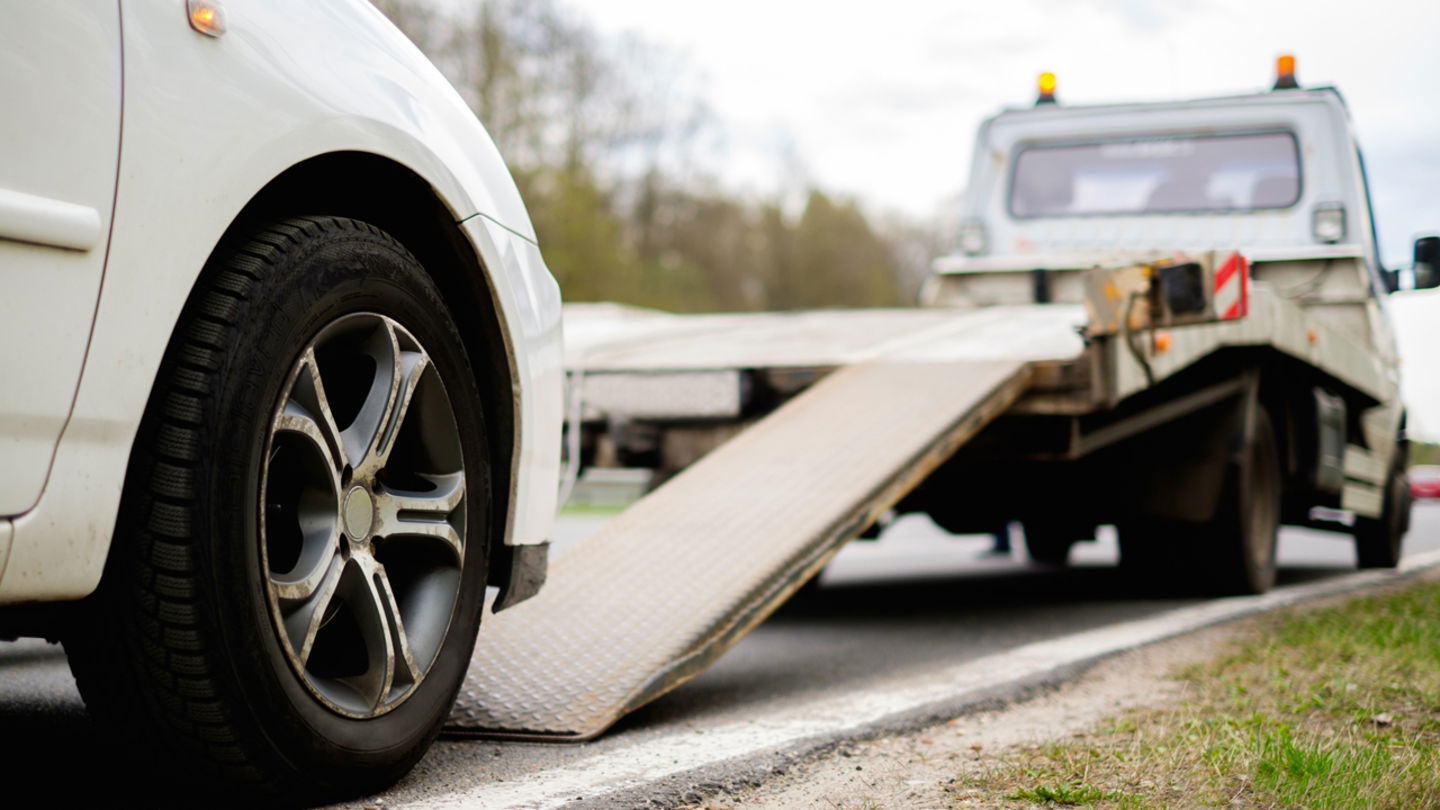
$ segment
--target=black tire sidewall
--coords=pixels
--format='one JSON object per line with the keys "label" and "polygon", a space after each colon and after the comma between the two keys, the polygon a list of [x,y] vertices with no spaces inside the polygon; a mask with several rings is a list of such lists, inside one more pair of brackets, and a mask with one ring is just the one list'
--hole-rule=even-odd
{"label": "black tire sidewall", "polygon": [[1061,523],[1055,523],[1043,521],[1022,521],[1026,551],[1032,560],[1043,565],[1063,567],[1067,565],[1070,552],[1084,530]]}
{"label": "black tire sidewall", "polygon": [[[201,522],[197,527],[197,569],[213,598],[210,612],[222,642],[214,666],[223,667],[250,713],[233,720],[251,724],[298,781],[324,787],[339,783],[348,789],[389,783],[410,767],[438,731],[465,672],[483,604],[489,504],[488,453],[476,385],[457,332],[435,288],[416,260],[389,238],[361,228],[332,233],[302,243],[259,280],[234,333],[234,342],[218,375],[216,414],[209,427]],[[364,312],[389,316],[409,330],[429,352],[446,387],[464,448],[467,477],[467,543],[460,595],[443,646],[422,683],[399,706],[378,717],[360,720],[343,716],[320,704],[293,670],[274,630],[263,579],[258,530],[260,476],[269,423],[285,382],[305,346],[326,326],[342,316]]]}
{"label": "black tire sidewall", "polygon": [[[1222,593],[1257,594],[1270,590],[1276,579],[1281,488],[1282,484],[1277,443],[1271,420],[1263,407],[1256,406],[1253,425],[1244,460],[1230,469],[1224,488],[1217,529],[1230,537],[1223,552],[1215,557],[1215,584]],[[1255,524],[1256,510],[1268,508],[1273,519],[1261,527]],[[1257,565],[1253,553],[1262,550],[1265,560]]]}
{"label": "black tire sidewall", "polygon": [[1358,518],[1354,532],[1356,547],[1357,565],[1362,568],[1394,568],[1398,566],[1402,555],[1403,539],[1408,529],[1409,512],[1412,504],[1409,487],[1402,458],[1397,449],[1397,456],[1387,481],[1381,515],[1377,518]]}
{"label": "black tire sidewall", "polygon": [[[1175,519],[1136,518],[1119,526],[1121,568],[1137,579],[1156,576],[1208,595],[1261,594],[1275,583],[1282,482],[1277,441],[1268,411],[1257,403],[1250,418],[1251,432],[1245,443],[1242,457],[1227,462],[1215,511],[1208,522],[1193,522]],[[1268,498],[1271,519],[1266,526],[1256,527],[1254,518],[1257,509],[1264,508]],[[1263,544],[1265,561],[1258,565],[1252,553]]]}

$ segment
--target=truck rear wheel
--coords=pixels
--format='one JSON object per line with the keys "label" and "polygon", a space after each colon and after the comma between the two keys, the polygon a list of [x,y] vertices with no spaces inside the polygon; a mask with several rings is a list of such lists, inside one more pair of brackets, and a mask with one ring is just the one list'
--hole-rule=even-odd
{"label": "truck rear wheel", "polygon": [[1412,498],[1401,454],[1398,450],[1385,490],[1382,514],[1377,518],[1358,517],[1353,531],[1354,536],[1358,568],[1396,568],[1400,562],[1403,536],[1408,531]]}
{"label": "truck rear wheel", "polygon": [[1087,530],[1077,525],[1051,521],[1023,521],[1024,537],[1027,554],[1033,562],[1046,566],[1063,567],[1067,565],[1070,552],[1075,543],[1080,540]]}
{"label": "truck rear wheel", "polygon": [[1268,415],[1263,408],[1257,408],[1251,437],[1243,461],[1231,465],[1227,472],[1216,517],[1204,530],[1203,545],[1197,550],[1202,553],[1209,589],[1225,594],[1260,594],[1273,586],[1276,576],[1276,551],[1281,505],[1282,482],[1276,438]]}
{"label": "truck rear wheel", "polygon": [[1228,466],[1214,518],[1206,523],[1157,518],[1137,518],[1119,526],[1120,564],[1127,575],[1138,580],[1165,578],[1173,581],[1188,580],[1203,591],[1220,594],[1259,594],[1273,586],[1276,574],[1276,545],[1280,516],[1282,483],[1277,445],[1271,422],[1263,409],[1256,409],[1254,430],[1243,459]]}
{"label": "truck rear wheel", "polygon": [[1159,576],[1167,576],[1182,569],[1181,560],[1189,555],[1189,541],[1194,528],[1181,525],[1178,521],[1151,519],[1136,519],[1117,525],[1119,547],[1119,566],[1126,577],[1139,581]]}

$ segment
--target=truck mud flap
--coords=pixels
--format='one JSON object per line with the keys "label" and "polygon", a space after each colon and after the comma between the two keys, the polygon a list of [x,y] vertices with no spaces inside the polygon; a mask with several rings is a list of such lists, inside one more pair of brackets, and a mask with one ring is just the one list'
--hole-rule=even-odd
{"label": "truck mud flap", "polygon": [[840,368],[669,481],[552,563],[548,581],[538,596],[484,620],[467,677],[446,727],[450,734],[515,739],[583,741],[599,735],[621,717],[696,676],[824,567],[830,558],[1022,394],[1029,379],[1024,361],[925,363],[870,363]]}

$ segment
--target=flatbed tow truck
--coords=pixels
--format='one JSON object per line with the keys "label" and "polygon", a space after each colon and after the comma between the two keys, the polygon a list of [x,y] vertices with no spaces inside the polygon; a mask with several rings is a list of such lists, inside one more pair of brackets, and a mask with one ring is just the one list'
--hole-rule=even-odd
{"label": "flatbed tow truck", "polygon": [[[977,137],[958,254],[939,259],[918,309],[679,316],[607,305],[575,305],[567,313],[572,459],[655,467],[662,484],[553,565],[540,595],[488,618],[449,727],[452,733],[522,739],[581,740],[597,736],[621,716],[693,677],[815,575],[846,542],[871,531],[895,510],[928,512],[946,530],[975,533],[1019,520],[1032,558],[1057,565],[1101,523],[1118,526],[1123,567],[1179,589],[1254,593],[1273,584],[1278,525],[1314,525],[1350,532],[1362,567],[1396,566],[1409,509],[1398,363],[1384,300],[1403,276],[1380,265],[1364,169],[1342,97],[1331,88],[1300,89],[1284,60],[1273,92],[1176,103],[1067,107],[1055,104],[1052,77],[1033,108],[1004,111],[983,124]],[[1417,240],[1414,287],[1435,286],[1438,239]]]}

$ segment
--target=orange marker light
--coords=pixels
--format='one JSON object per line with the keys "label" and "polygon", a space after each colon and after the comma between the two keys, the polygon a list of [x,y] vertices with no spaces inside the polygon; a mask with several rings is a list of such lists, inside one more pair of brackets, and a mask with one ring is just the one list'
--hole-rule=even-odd
{"label": "orange marker light", "polygon": [[1044,72],[1040,74],[1038,82],[1038,93],[1036,104],[1052,104],[1056,103],[1055,93],[1056,87],[1056,79],[1054,74],[1050,72]]}
{"label": "orange marker light", "polygon": [[1154,335],[1153,345],[1154,349],[1157,354],[1163,354],[1169,351],[1173,344],[1173,339],[1172,334],[1168,331],[1157,331]]}
{"label": "orange marker light", "polygon": [[1299,87],[1296,77],[1296,61],[1293,55],[1286,54],[1278,57],[1276,64],[1276,80],[1272,89],[1276,90],[1287,89],[1295,89]]}
{"label": "orange marker light", "polygon": [[226,29],[224,12],[218,3],[210,0],[187,0],[187,9],[190,26],[196,31],[209,37],[218,37],[224,34]]}

